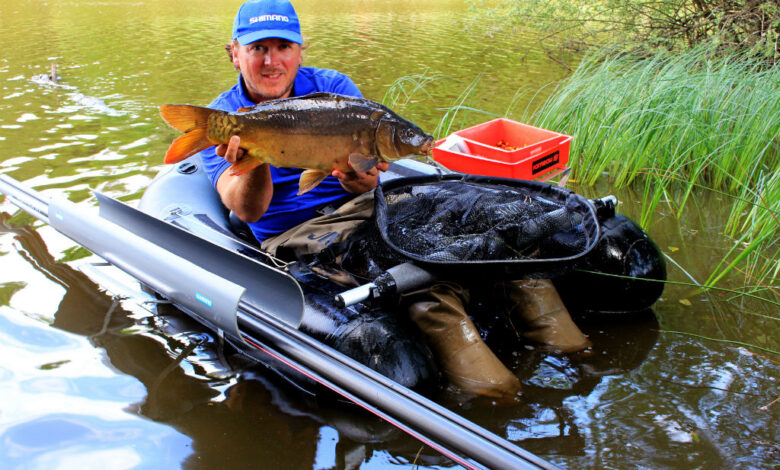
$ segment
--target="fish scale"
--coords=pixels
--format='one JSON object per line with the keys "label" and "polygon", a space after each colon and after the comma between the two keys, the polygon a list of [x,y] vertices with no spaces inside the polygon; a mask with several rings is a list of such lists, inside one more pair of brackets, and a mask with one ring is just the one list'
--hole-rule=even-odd
{"label": "fish scale", "polygon": [[224,141],[229,140],[232,135],[240,135],[243,129],[243,127],[238,121],[234,115],[226,114],[220,114],[214,113],[209,117],[208,132],[208,139],[214,141]]}

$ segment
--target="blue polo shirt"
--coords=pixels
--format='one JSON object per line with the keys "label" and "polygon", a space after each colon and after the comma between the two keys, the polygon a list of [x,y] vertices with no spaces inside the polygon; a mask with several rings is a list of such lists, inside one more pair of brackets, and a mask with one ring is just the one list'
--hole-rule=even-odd
{"label": "blue polo shirt", "polygon": [[[299,177],[304,170],[296,168],[278,168],[270,166],[271,177],[273,182],[273,196],[267,211],[260,220],[249,225],[256,238],[261,242],[268,238],[283,232],[318,215],[318,208],[330,205],[336,207],[356,196],[345,191],[335,177],[329,176],[316,187],[301,196],[297,195]],[[316,92],[329,92],[358,97],[363,97],[359,90],[349,77],[334,70],[300,67],[294,83],[293,96],[299,96]],[[249,98],[239,73],[238,83],[217,97],[208,107],[231,112],[243,107],[251,107],[255,105]],[[215,153],[215,146],[200,152],[204,167],[215,187],[219,177],[231,165]]]}

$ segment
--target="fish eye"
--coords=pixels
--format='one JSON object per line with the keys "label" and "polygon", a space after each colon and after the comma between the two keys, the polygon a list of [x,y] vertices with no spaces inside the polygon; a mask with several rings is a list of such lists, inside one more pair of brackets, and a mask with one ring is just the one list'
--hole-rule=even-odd
{"label": "fish eye", "polygon": [[407,132],[407,137],[414,137],[415,133],[413,130],[409,129]]}

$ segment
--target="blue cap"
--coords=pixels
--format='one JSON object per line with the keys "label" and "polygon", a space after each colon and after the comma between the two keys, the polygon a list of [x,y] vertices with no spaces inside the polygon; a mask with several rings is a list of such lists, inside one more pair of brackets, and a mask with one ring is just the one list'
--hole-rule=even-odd
{"label": "blue cap", "polygon": [[282,38],[302,45],[302,39],[299,20],[292,4],[287,0],[250,0],[241,5],[234,21],[232,38],[242,45],[246,45],[267,38]]}

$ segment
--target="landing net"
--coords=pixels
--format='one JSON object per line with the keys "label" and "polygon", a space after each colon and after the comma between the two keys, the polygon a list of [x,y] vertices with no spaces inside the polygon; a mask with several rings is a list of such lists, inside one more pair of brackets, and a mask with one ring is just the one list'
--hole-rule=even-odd
{"label": "landing net", "polygon": [[391,250],[402,258],[438,267],[497,266],[518,271],[545,269],[560,269],[588,253],[595,245],[599,236],[599,226],[593,204],[585,198],[569,190],[539,182],[467,175],[446,175],[394,180],[379,187],[375,193],[377,233]]}

